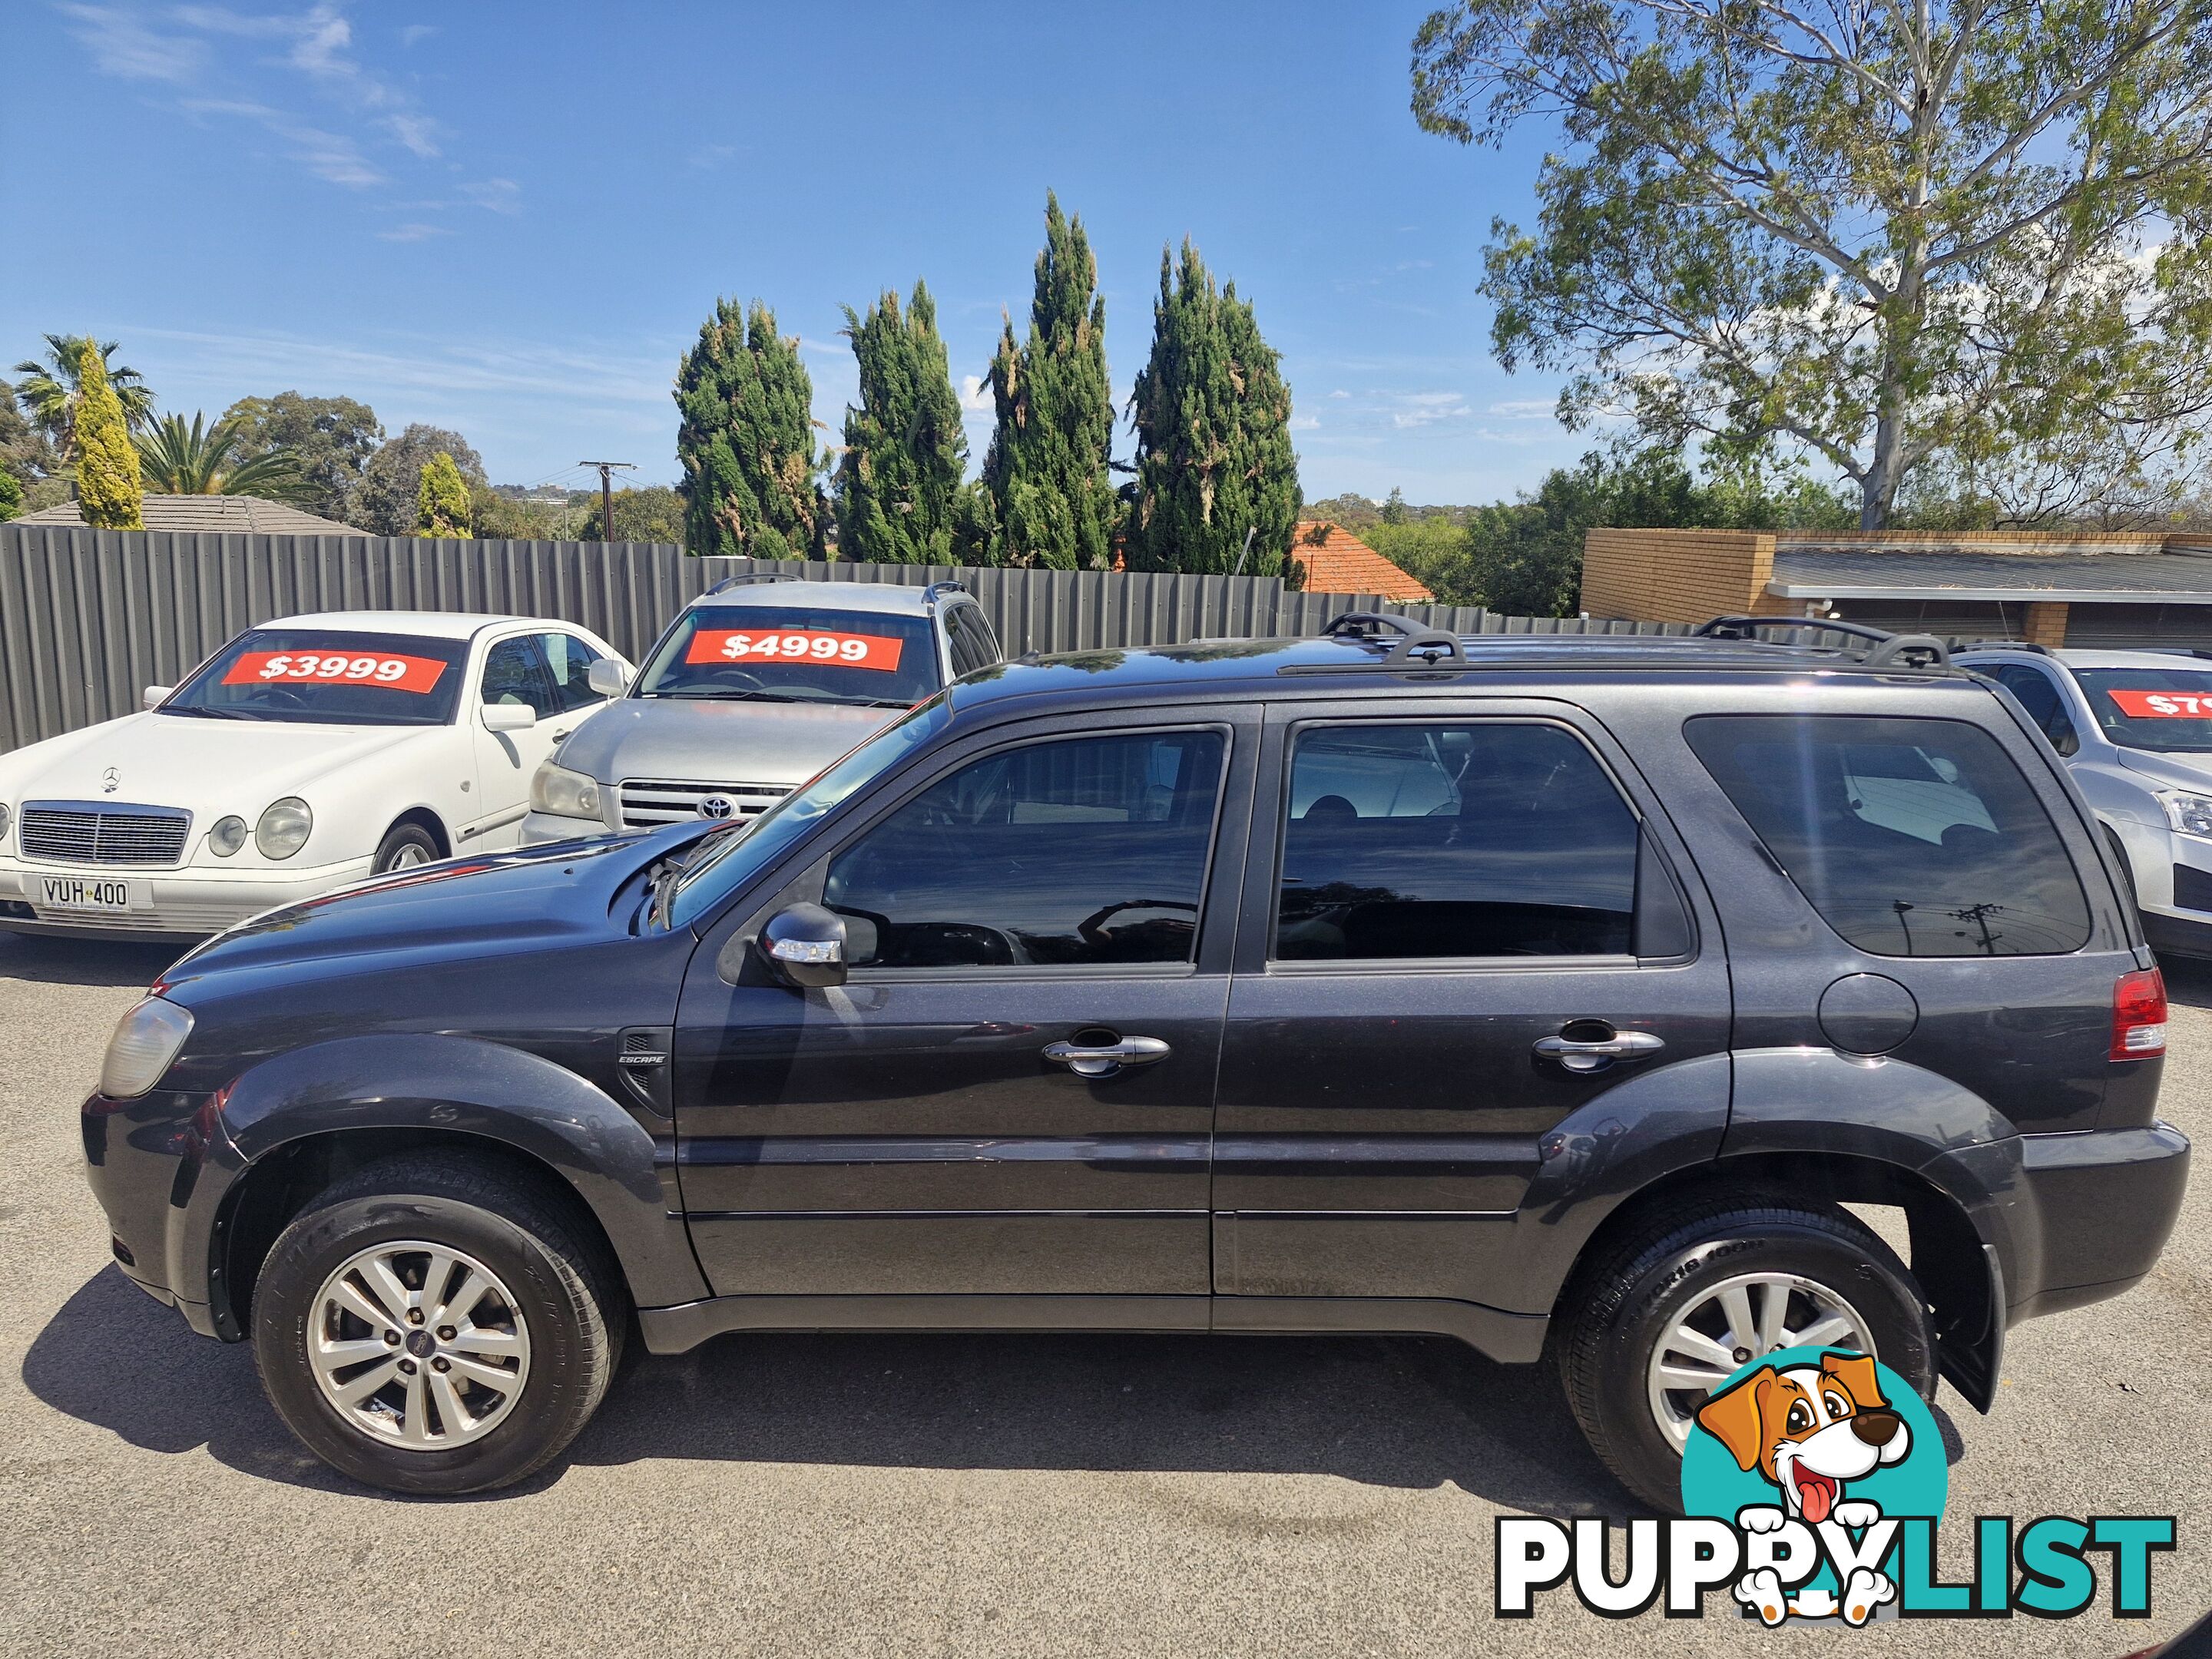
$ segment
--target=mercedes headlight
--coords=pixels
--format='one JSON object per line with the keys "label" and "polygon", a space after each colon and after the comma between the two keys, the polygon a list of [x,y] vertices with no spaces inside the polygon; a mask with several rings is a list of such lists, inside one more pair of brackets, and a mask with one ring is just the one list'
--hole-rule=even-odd
{"label": "mercedes headlight", "polygon": [[260,817],[254,831],[255,846],[264,857],[273,860],[285,860],[299,851],[308,837],[313,825],[313,813],[304,800],[292,796],[270,804]]}
{"label": "mercedes headlight", "polygon": [[11,811],[5,802],[0,802],[0,844],[3,844],[11,819]]}
{"label": "mercedes headlight", "polygon": [[587,775],[557,765],[550,760],[541,764],[532,779],[531,799],[533,810],[547,814],[597,820],[603,818],[599,781]]}
{"label": "mercedes headlight", "polygon": [[2179,833],[2212,838],[2212,796],[2179,792],[2161,792],[2160,797],[2171,827]]}
{"label": "mercedes headlight", "polygon": [[99,1085],[100,1092],[109,1099],[127,1100],[143,1095],[157,1083],[180,1051],[194,1024],[188,1011],[157,996],[148,996],[119,1019],[106,1049]]}
{"label": "mercedes headlight", "polygon": [[234,814],[221,818],[210,830],[208,840],[210,848],[217,856],[228,858],[240,851],[248,838],[249,831],[243,818]]}

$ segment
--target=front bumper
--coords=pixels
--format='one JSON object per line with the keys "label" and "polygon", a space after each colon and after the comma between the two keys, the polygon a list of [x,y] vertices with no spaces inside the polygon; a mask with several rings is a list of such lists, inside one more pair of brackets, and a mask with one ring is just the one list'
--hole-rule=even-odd
{"label": "front bumper", "polygon": [[[138,866],[39,865],[17,859],[0,859],[0,928],[35,934],[111,939],[208,937],[279,906],[289,904],[364,879],[370,874],[373,859],[363,858],[293,870],[264,866],[228,869],[195,866],[177,869],[146,869]],[[126,911],[82,910],[47,905],[41,901],[46,877],[125,884],[131,889],[132,908]]]}
{"label": "front bumper", "polygon": [[572,841],[593,839],[629,833],[597,820],[544,813],[532,810],[522,818],[518,845],[526,848]]}
{"label": "front bumper", "polygon": [[221,1239],[216,1209],[244,1160],[222,1128],[218,1097],[156,1091],[135,1101],[117,1102],[94,1093],[81,1109],[81,1127],[88,1184],[106,1218],[118,1269],[155,1299],[178,1309],[198,1334],[235,1340],[242,1334],[229,1318],[220,1280],[220,1264],[210,1259]]}

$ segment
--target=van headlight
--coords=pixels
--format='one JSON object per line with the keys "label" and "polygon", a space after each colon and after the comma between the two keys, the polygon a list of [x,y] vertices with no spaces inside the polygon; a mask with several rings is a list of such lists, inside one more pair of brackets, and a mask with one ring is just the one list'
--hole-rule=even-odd
{"label": "van headlight", "polygon": [[100,1093],[109,1099],[127,1100],[143,1095],[155,1085],[178,1055],[193,1028],[192,1016],[184,1008],[157,996],[148,996],[119,1019],[106,1049],[99,1082]]}
{"label": "van headlight", "polygon": [[599,781],[587,775],[557,765],[550,760],[541,764],[532,778],[531,798],[533,809],[545,814],[603,820]]}
{"label": "van headlight", "polygon": [[313,813],[304,800],[293,796],[276,801],[265,809],[255,827],[254,838],[257,848],[264,857],[275,861],[287,859],[299,851],[308,837],[313,825]]}
{"label": "van headlight", "polygon": [[2160,798],[2171,826],[2176,832],[2212,839],[2212,797],[2182,792],[2160,792]]}

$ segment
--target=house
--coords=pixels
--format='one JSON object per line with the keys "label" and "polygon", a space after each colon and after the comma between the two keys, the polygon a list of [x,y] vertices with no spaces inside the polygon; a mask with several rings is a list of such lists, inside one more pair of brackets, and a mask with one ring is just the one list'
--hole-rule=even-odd
{"label": "house", "polygon": [[[142,517],[145,529],[150,532],[366,537],[371,532],[283,504],[247,495],[146,495],[143,497]],[[9,522],[27,526],[83,526],[78,503],[72,501],[22,515]]]}
{"label": "house", "polygon": [[1290,555],[1303,570],[1304,592],[1369,594],[1401,602],[1432,602],[1435,596],[1430,589],[1341,526],[1328,521],[1301,521],[1295,527]]}
{"label": "house", "polygon": [[1832,617],[1893,630],[1969,639],[2020,639],[2056,648],[2212,648],[2212,536],[2150,532],[1765,532],[1601,528],[1586,534],[1580,607],[1590,617],[1695,623],[1721,614]]}

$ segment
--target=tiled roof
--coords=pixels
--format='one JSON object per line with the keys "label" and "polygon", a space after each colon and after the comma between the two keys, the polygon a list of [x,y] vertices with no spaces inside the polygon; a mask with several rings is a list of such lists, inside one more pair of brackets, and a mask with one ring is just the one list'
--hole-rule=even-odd
{"label": "tiled roof", "polygon": [[[1431,590],[1340,526],[1322,521],[1304,521],[1296,525],[1291,554],[1304,570],[1304,591],[1322,592],[1372,594],[1402,602],[1428,602],[1435,598]],[[1323,536],[1318,543],[1308,539],[1317,532]]]}
{"label": "tiled roof", "polygon": [[2212,558],[2200,553],[2058,554],[2028,557],[2017,555],[1907,551],[1868,549],[1801,552],[1784,548],[1777,551],[1767,592],[1786,598],[1967,599],[2021,600],[2212,599]]}
{"label": "tiled roof", "polygon": [[[142,516],[146,530],[158,532],[366,537],[370,532],[283,504],[246,495],[184,495],[147,494],[142,501]],[[84,524],[76,501],[72,501],[21,516],[11,522],[29,526],[76,526]]]}

